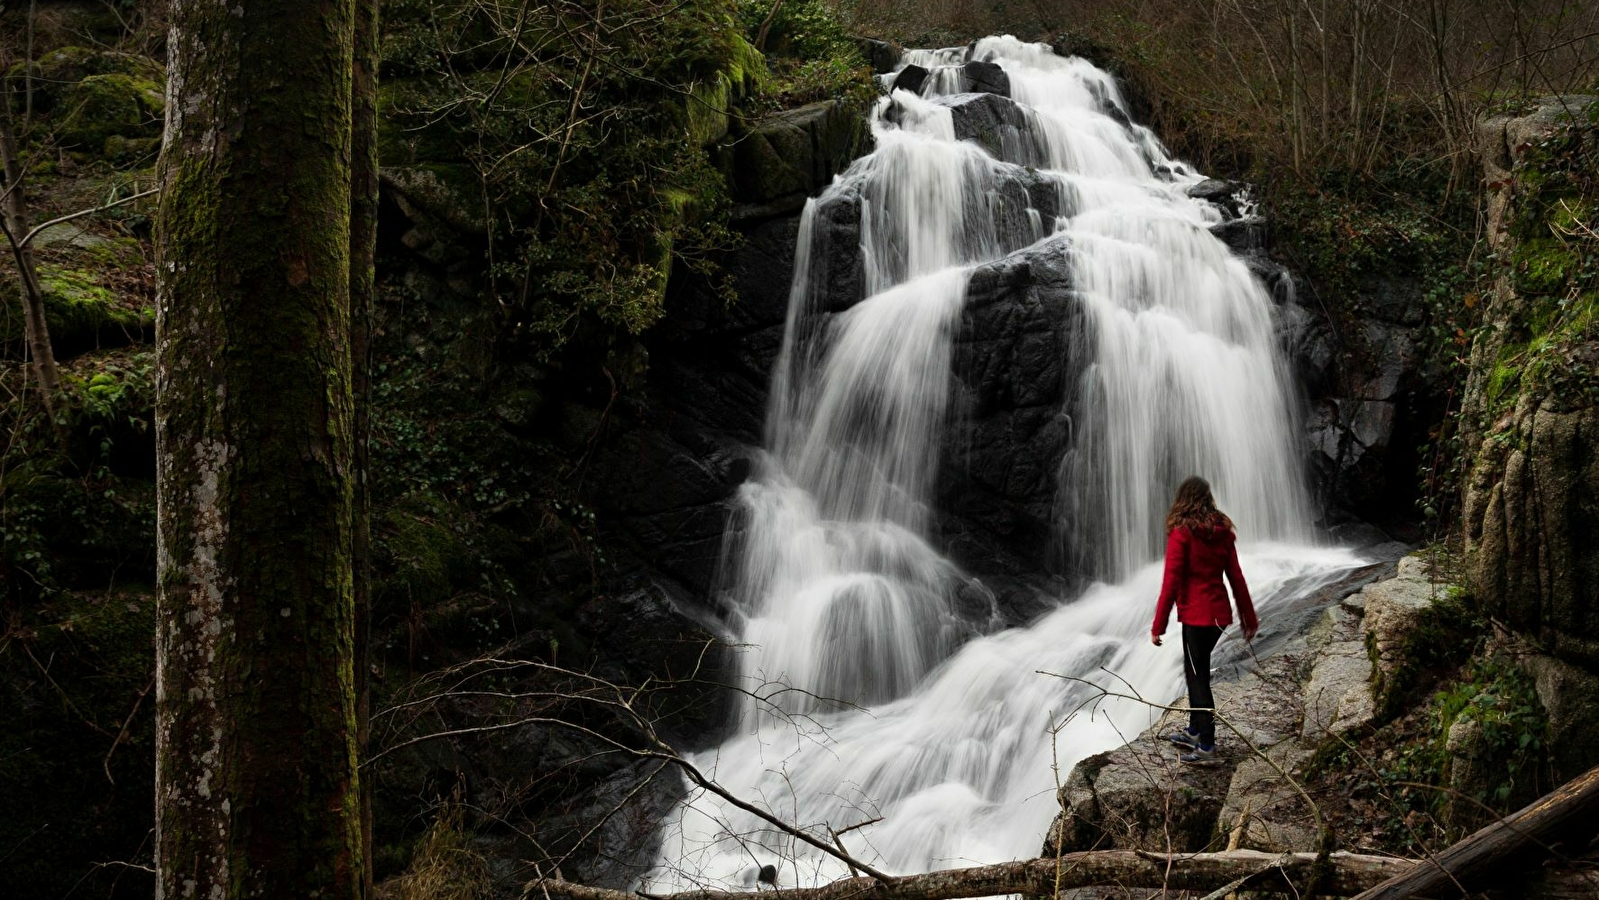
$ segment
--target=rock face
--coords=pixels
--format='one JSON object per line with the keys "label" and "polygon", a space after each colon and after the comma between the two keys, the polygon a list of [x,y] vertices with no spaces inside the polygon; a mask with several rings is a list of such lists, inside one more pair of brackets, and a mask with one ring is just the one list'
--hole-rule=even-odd
{"label": "rock face", "polygon": [[1487,610],[1550,646],[1555,654],[1599,673],[1599,452],[1599,408],[1561,411],[1559,398],[1523,398],[1507,426],[1483,442],[1469,488],[1466,513],[1476,593]]}
{"label": "rock face", "polygon": [[1035,130],[1029,128],[1025,111],[1005,96],[997,93],[966,93],[935,98],[934,102],[949,107],[957,139],[973,141],[981,146],[997,159],[1022,165],[1034,165],[1043,160],[1042,148],[1037,145],[1039,138]]}
{"label": "rock face", "polygon": [[1571,116],[1599,101],[1591,97],[1547,98],[1529,114],[1487,119],[1479,128],[1485,174],[1490,186],[1488,236],[1495,251],[1513,264],[1489,296],[1483,333],[1475,343],[1462,417],[1474,459],[1465,492],[1464,529],[1473,594],[1484,610],[1543,650],[1527,663],[1549,716],[1552,741],[1559,773],[1567,778],[1599,762],[1591,712],[1599,672],[1599,423],[1592,373],[1599,371],[1599,339],[1592,328],[1563,327],[1564,316],[1546,314],[1547,299],[1523,290],[1535,263],[1566,278],[1559,290],[1592,307],[1595,280],[1563,266],[1554,248],[1541,245],[1560,209],[1584,200],[1558,179],[1563,167],[1583,164],[1579,155],[1599,130],[1591,123],[1573,125]]}
{"label": "rock face", "polygon": [[735,210],[735,218],[756,219],[794,212],[866,148],[867,132],[862,112],[841,101],[821,101],[796,109],[776,113],[754,126],[736,143],[733,157],[734,193],[740,207]]}
{"label": "rock face", "polygon": [[1084,311],[1071,285],[1067,243],[1057,240],[981,268],[972,274],[956,352],[952,409],[958,426],[949,432],[938,487],[945,546],[953,559],[997,592],[1012,621],[1024,620],[1035,612],[1034,592],[1019,573],[1048,571],[1055,487],[1054,461],[1061,458],[1070,435],[1068,394],[1088,356],[1080,346],[1085,334]]}
{"label": "rock face", "polygon": [[891,90],[904,90],[919,95],[930,73],[928,69],[918,65],[910,64],[901,69],[894,77],[891,82]]}
{"label": "rock face", "polygon": [[1425,428],[1441,414],[1433,396],[1437,390],[1422,370],[1415,329],[1422,321],[1421,290],[1413,280],[1369,278],[1349,301],[1365,311],[1356,316],[1329,316],[1324,300],[1273,257],[1270,220],[1255,206],[1250,185],[1210,178],[1190,188],[1189,195],[1213,204],[1224,218],[1210,229],[1246,262],[1277,303],[1278,328],[1306,404],[1305,433],[1317,497],[1331,527],[1358,519],[1385,521],[1410,519],[1416,514],[1409,504],[1417,461],[1413,448],[1426,440]]}

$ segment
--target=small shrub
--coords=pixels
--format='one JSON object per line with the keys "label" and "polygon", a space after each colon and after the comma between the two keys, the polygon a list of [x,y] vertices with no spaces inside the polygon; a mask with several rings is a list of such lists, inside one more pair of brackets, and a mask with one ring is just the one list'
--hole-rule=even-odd
{"label": "small shrub", "polygon": [[406,872],[377,885],[376,892],[380,900],[477,900],[490,896],[495,879],[484,856],[472,848],[463,821],[462,806],[458,797],[441,805],[436,820],[419,842]]}

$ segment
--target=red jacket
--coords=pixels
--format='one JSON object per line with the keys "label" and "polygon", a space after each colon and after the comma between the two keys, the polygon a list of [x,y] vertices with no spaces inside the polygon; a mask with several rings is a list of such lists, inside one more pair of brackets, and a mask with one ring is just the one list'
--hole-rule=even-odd
{"label": "red jacket", "polygon": [[1214,625],[1225,627],[1233,622],[1227,589],[1223,584],[1223,574],[1231,585],[1245,631],[1252,634],[1258,627],[1258,622],[1238,560],[1232,529],[1219,527],[1192,529],[1180,525],[1168,534],[1163,584],[1151,633],[1157,636],[1165,633],[1174,604],[1181,624],[1200,626]]}

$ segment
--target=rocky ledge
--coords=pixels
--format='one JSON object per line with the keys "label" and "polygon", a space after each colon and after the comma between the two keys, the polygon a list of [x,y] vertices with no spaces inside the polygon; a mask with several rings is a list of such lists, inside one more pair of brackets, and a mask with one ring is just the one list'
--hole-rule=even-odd
{"label": "rocky ledge", "polygon": [[1401,688],[1426,639],[1434,603],[1454,589],[1432,578],[1424,556],[1412,555],[1360,569],[1309,599],[1326,605],[1303,632],[1282,640],[1264,656],[1220,661],[1215,688],[1220,753],[1212,764],[1184,765],[1164,736],[1187,722],[1185,713],[1171,712],[1128,745],[1084,759],[1073,769],[1059,793],[1061,809],[1046,838],[1043,855],[1092,849],[1125,849],[1185,853],[1244,848],[1273,852],[1316,850],[1319,815],[1300,786],[1316,764],[1375,724]]}

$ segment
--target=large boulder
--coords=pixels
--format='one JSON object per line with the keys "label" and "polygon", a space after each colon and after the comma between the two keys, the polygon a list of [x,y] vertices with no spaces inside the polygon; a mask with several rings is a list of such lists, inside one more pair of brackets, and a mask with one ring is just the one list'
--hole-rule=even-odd
{"label": "large boulder", "polygon": [[736,219],[754,219],[795,212],[864,150],[869,137],[862,111],[853,104],[842,100],[828,100],[774,114],[759,122],[736,142],[733,159],[733,188]]}
{"label": "large boulder", "polygon": [[1329,607],[1317,630],[1326,632],[1326,643],[1310,670],[1309,678],[1303,689],[1305,704],[1300,730],[1302,738],[1309,742],[1319,742],[1330,736],[1344,736],[1368,727],[1376,714],[1376,705],[1371,686],[1372,664],[1360,627],[1360,616],[1341,606]]}
{"label": "large boulder", "polygon": [[919,65],[911,64],[904,67],[895,74],[890,83],[890,91],[903,90],[919,96],[930,73],[928,69]]}
{"label": "large boulder", "polygon": [[963,93],[935,98],[933,102],[950,108],[956,139],[975,142],[997,159],[1025,166],[1036,166],[1045,161],[1045,153],[1039,133],[1030,125],[1028,112],[1003,95],[992,93]]}
{"label": "large boulder", "polygon": [[[1363,611],[1372,593],[1384,591],[1397,567],[1389,562],[1369,565],[1310,596],[1314,604],[1302,610],[1278,607],[1267,621],[1280,629],[1275,633],[1262,632],[1247,652],[1241,642],[1223,642],[1213,663],[1219,754],[1208,766],[1184,766],[1163,736],[1187,722],[1184,712],[1170,711],[1128,745],[1084,759],[1070,774],[1058,795],[1062,810],[1048,833],[1043,854],[1093,849],[1142,849],[1157,852],[1198,852],[1232,846],[1277,852],[1316,850],[1319,839],[1316,814],[1299,789],[1318,760],[1372,724],[1376,713],[1365,646]],[[1393,558],[1385,548],[1374,546],[1372,556]]]}
{"label": "large boulder", "polygon": [[973,271],[968,284],[968,296],[955,353],[952,419],[957,425],[948,432],[938,488],[939,507],[946,512],[942,535],[951,557],[998,592],[1018,621],[1036,612],[1018,576],[1022,572],[1044,573],[1050,566],[1056,462],[1064,453],[1070,438],[1068,395],[1087,361],[1085,312],[1071,284],[1068,243],[1058,239]]}
{"label": "large boulder", "polygon": [[966,90],[971,92],[993,94],[1008,98],[1011,93],[1010,77],[997,63],[981,60],[970,60],[962,66],[963,83]]}
{"label": "large boulder", "polygon": [[1453,589],[1430,576],[1424,557],[1412,555],[1401,560],[1395,578],[1368,587],[1361,595],[1364,612],[1365,641],[1374,666],[1373,679],[1380,708],[1391,709],[1397,698],[1414,683],[1418,669],[1426,664],[1436,649],[1428,645],[1435,635],[1432,626],[1436,603]]}
{"label": "large boulder", "polygon": [[1528,653],[1519,661],[1533,678],[1536,695],[1547,717],[1547,744],[1552,772],[1556,782],[1564,782],[1576,777],[1599,762],[1599,716],[1594,715],[1599,706],[1599,678],[1587,669],[1567,663],[1548,654]]}

